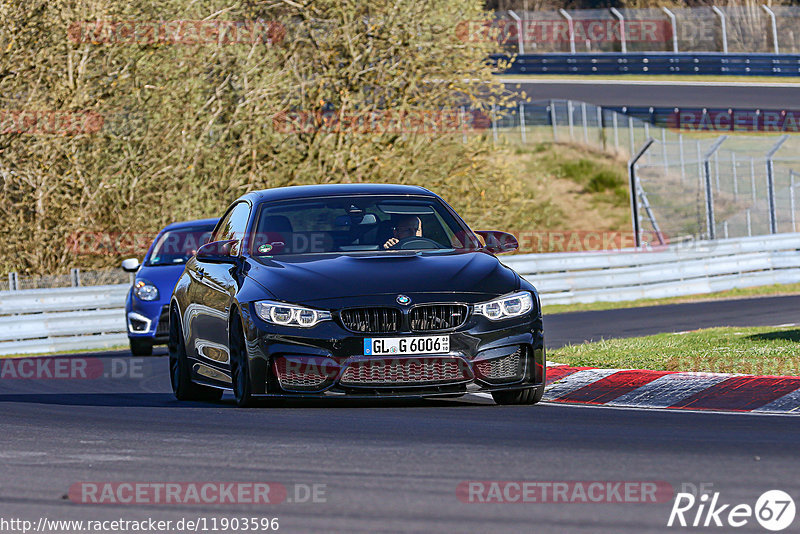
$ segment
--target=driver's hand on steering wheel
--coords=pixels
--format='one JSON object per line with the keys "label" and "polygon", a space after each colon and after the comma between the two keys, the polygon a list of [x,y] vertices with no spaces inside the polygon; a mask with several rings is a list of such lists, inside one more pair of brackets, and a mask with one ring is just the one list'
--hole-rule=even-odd
{"label": "driver's hand on steering wheel", "polygon": [[389,249],[396,245],[398,242],[399,244],[399,239],[393,237],[389,239],[383,244],[383,249]]}

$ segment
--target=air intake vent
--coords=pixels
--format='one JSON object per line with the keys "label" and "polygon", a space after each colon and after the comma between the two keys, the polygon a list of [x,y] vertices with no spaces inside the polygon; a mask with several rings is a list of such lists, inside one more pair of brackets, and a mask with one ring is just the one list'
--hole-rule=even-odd
{"label": "air intake vent", "polygon": [[402,314],[398,309],[386,307],[372,307],[368,308],[355,308],[342,310],[341,315],[342,322],[346,328],[354,332],[375,333],[386,333],[397,332],[401,330]]}
{"label": "air intake vent", "polygon": [[468,309],[466,305],[460,304],[436,304],[432,305],[424,305],[413,308],[409,314],[410,327],[412,331],[423,332],[431,332],[447,330],[458,328],[466,321]]}

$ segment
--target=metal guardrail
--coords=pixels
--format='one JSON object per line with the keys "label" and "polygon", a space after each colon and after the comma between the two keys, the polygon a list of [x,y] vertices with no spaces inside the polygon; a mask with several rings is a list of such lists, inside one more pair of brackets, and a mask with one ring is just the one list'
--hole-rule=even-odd
{"label": "metal guardrail", "polygon": [[800,234],[793,233],[714,241],[699,241],[686,244],[668,246],[661,250],[637,250],[521,255],[504,258],[503,262],[514,269],[538,288],[543,304],[565,304],[657,298],[707,293],[731,289],[776,284],[800,282]]}
{"label": "metal guardrail", "polygon": [[106,348],[127,343],[126,323],[124,312],[125,298],[130,286],[126,284],[89,287],[72,287],[8,291],[0,291],[0,355],[42,353],[70,350]]}
{"label": "metal guardrail", "polygon": [[[582,302],[615,301],[699,294],[736,288],[800,282],[800,232],[735,239],[691,242],[668,246],[658,250],[634,250],[535,254],[504,257],[502,261],[537,286],[544,304],[565,304]],[[92,287],[73,287],[36,290],[0,291],[0,355],[34,353],[103,348],[126,343],[127,339],[123,305],[129,285],[121,284]]]}
{"label": "metal guardrail", "polygon": [[[764,53],[734,54],[711,52],[682,53],[660,52],[647,52],[615,53],[575,53],[521,54],[513,58],[513,62],[503,74],[575,74],[580,75],[603,74],[658,74],[711,75],[798,76],[800,72],[800,54],[768,54]],[[490,55],[492,61],[511,60],[510,56],[503,54]]]}

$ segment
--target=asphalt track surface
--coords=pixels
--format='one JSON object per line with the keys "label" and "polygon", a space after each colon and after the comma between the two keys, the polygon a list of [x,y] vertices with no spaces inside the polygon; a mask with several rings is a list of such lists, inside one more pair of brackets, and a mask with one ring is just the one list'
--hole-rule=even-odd
{"label": "asphalt track surface", "polygon": [[[484,504],[460,502],[455,491],[460,482],[473,480],[588,481],[666,481],[678,492],[684,484],[711,484],[723,503],[754,505],[759,495],[769,489],[783,489],[800,502],[800,482],[797,449],[800,438],[800,417],[654,411],[546,404],[530,407],[501,407],[477,395],[455,400],[388,402],[298,402],[250,410],[235,408],[228,394],[217,404],[179,403],[171,396],[163,348],[156,357],[133,359],[125,352],[85,355],[102,358],[110,370],[112,360],[137,369],[124,377],[87,380],[1,380],[0,390],[0,519],[101,519],[279,517],[281,532],[665,532],[666,527],[673,501],[645,504],[571,503]],[[645,333],[716,325],[786,324],[798,317],[800,297],[784,297],[686,305],[659,313],[649,308],[552,316],[545,321],[551,346],[578,338]],[[160,505],[80,504],[65,498],[71,485],[80,482],[246,481],[283,483],[292,498],[295,484],[324,484],[324,502],[259,505]],[[741,532],[765,531],[751,518]]]}
{"label": "asphalt track surface", "polygon": [[772,85],[761,83],[745,83],[729,84],[710,82],[685,82],[606,80],[585,80],[567,81],[543,79],[529,82],[506,82],[508,89],[516,90],[518,85],[531,100],[567,99],[585,102],[602,106],[637,106],[701,108],[705,107],[749,109],[759,108],[797,110],[800,105],[800,84],[786,84]]}

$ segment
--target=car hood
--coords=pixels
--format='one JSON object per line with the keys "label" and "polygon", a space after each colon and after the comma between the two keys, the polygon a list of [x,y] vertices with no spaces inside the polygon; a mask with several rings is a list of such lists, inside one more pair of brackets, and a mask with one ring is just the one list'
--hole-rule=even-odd
{"label": "car hood", "polygon": [[142,266],[136,274],[136,278],[150,281],[158,288],[159,294],[159,302],[163,301],[168,302],[175,286],[185,268],[185,264],[176,264],[149,266],[147,265]]}
{"label": "car hood", "polygon": [[508,293],[519,287],[519,279],[514,271],[500,263],[494,256],[481,252],[455,253],[418,252],[412,253],[313,255],[260,258],[251,263],[247,274],[262,285],[281,301],[310,304],[331,299],[389,294],[452,293],[472,293],[475,301],[485,297]]}

